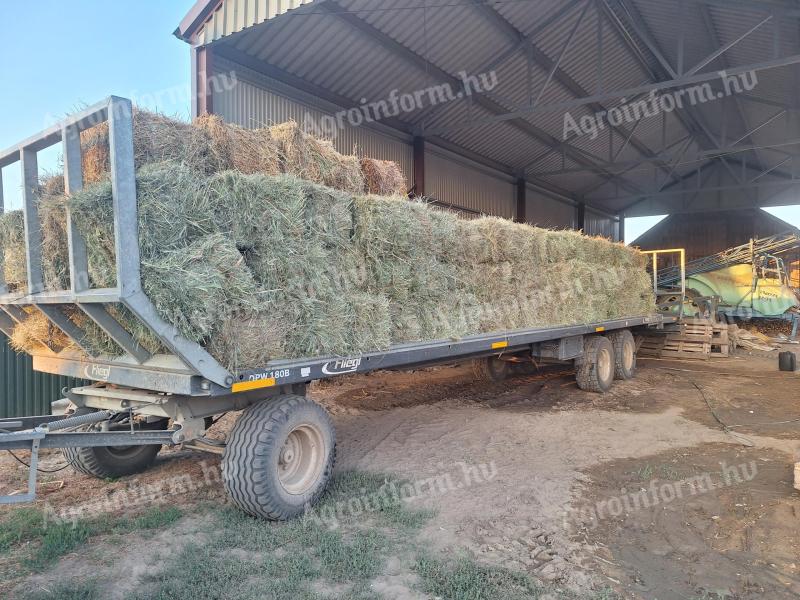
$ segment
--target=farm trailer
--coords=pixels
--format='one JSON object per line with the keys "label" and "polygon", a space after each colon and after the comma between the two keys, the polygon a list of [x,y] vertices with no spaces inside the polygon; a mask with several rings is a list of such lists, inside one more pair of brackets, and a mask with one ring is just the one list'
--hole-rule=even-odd
{"label": "farm trailer", "polygon": [[[636,347],[633,333],[637,328],[659,327],[675,318],[657,313],[576,326],[496,332],[463,338],[397,345],[385,351],[346,357],[329,357],[274,361],[259,369],[230,373],[199,345],[183,337],[174,326],[162,320],[141,286],[131,102],[112,96],[0,154],[0,168],[20,162],[24,180],[23,203],[28,286],[25,293],[11,293],[0,279],[0,329],[7,334],[33,310],[41,312],[83,352],[52,347],[33,354],[34,370],[92,380],[93,384],[64,391],[66,414],[0,420],[0,450],[26,449],[31,451],[28,493],[2,497],[0,503],[26,502],[35,499],[38,452],[44,448],[58,448],[75,469],[96,477],[124,476],[147,469],[163,446],[183,445],[222,454],[224,486],[236,505],[251,515],[278,520],[299,515],[323,493],[334,466],[336,437],[327,411],[305,396],[309,382],[386,369],[407,369],[471,360],[479,376],[496,381],[507,376],[511,364],[542,360],[575,362],[578,387],[595,392],[606,392],[615,380],[633,377],[636,366]],[[82,187],[80,132],[105,121],[109,129],[117,282],[116,288],[90,289],[85,242],[67,213],[70,289],[49,292],[44,289],[41,264],[41,237],[35,192],[38,182],[37,152],[57,144],[62,144],[66,193],[73,193]],[[101,328],[121,349],[120,357],[93,356],[81,328],[66,316],[77,308]],[[108,310],[109,305],[123,305],[160,340],[169,353],[151,356]],[[216,415],[243,410],[225,445],[204,438]]]}

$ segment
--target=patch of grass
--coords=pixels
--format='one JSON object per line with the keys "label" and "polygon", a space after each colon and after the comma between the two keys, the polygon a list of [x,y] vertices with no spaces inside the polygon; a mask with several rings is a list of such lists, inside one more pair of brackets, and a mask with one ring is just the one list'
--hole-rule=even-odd
{"label": "patch of grass", "polygon": [[633,474],[639,481],[644,481],[652,479],[654,472],[654,468],[649,464],[644,466],[633,472]]}
{"label": "patch of grass", "polygon": [[572,592],[545,585],[524,573],[498,567],[483,565],[467,557],[463,557],[453,560],[443,560],[423,553],[414,568],[420,579],[420,587],[425,593],[442,600],[533,600],[543,599],[552,600],[621,600],[613,590],[606,588],[590,595],[582,594],[578,597]]}
{"label": "patch of grass", "polygon": [[0,522],[0,553],[6,553],[13,547],[40,537],[44,531],[44,520],[42,512],[33,508],[25,507],[13,511],[8,518]]}
{"label": "patch of grass", "polygon": [[74,525],[70,523],[49,524],[41,537],[38,547],[33,548],[28,557],[22,560],[23,565],[34,571],[41,571],[52,564],[59,558],[82,545],[93,535],[97,535],[100,531],[96,525],[84,522],[79,522]]}
{"label": "patch of grass", "polygon": [[256,558],[249,560],[243,557],[226,556],[216,544],[209,546],[202,546],[191,544],[182,549],[180,553],[167,563],[165,570],[145,578],[146,587],[132,594],[131,599],[153,599],[176,600],[202,598],[211,599],[224,597],[233,598],[247,598],[246,590],[248,582],[260,575],[260,567]]}
{"label": "patch of grass", "polygon": [[389,546],[389,539],[375,530],[369,530],[364,532],[358,532],[346,537],[343,532],[335,531],[322,531],[317,538],[317,542],[314,546],[314,553],[321,563],[320,571],[325,578],[337,582],[362,581],[369,580],[377,575],[384,562],[386,552]]}
{"label": "patch of grass", "polygon": [[115,525],[114,530],[132,531],[160,529],[169,526],[181,518],[182,514],[181,510],[176,507],[167,507],[163,508],[156,508],[150,509],[135,517],[123,520]]}
{"label": "patch of grass", "polygon": [[106,515],[92,519],[69,521],[59,521],[50,519],[39,509],[26,507],[12,512],[9,518],[0,523],[0,552],[7,553],[24,545],[30,544],[19,561],[22,566],[31,571],[38,572],[44,570],[64,555],[80,547],[93,537],[113,533],[128,533],[143,530],[151,530],[166,527],[181,517],[181,511],[174,507],[161,508],[153,507],[134,517],[114,518]]}
{"label": "patch of grass", "polygon": [[[457,559],[443,558],[420,547],[416,536],[434,512],[417,509],[401,499],[404,482],[383,475],[351,472],[338,475],[314,510],[301,519],[278,523],[253,518],[233,508],[209,508],[216,522],[208,530],[203,543],[188,544],[164,560],[157,571],[146,574],[126,600],[223,600],[300,599],[379,600],[381,596],[371,589],[371,584],[382,574],[390,557],[410,566],[417,579],[418,592],[444,600],[577,600],[578,596],[543,583],[524,573],[482,564],[467,556]],[[71,523],[51,525],[42,533],[36,529],[37,520],[30,514],[20,515],[16,538],[35,539],[29,567],[38,571],[100,533],[123,533],[167,528],[182,516],[177,508],[152,509],[134,518],[89,520],[73,528]],[[68,582],[61,586],[26,596],[25,600],[51,598],[99,598],[95,584]],[[619,600],[612,590],[603,590],[592,596],[580,596],[581,600]]]}
{"label": "patch of grass", "polygon": [[681,479],[681,475],[677,469],[673,466],[668,464],[662,464],[660,468],[660,473],[663,478],[669,480],[676,481]]}
{"label": "patch of grass", "polygon": [[287,522],[275,523],[250,517],[235,509],[218,510],[214,537],[202,546],[188,547],[167,563],[162,571],[147,578],[142,587],[133,597],[137,600],[193,600],[197,598],[283,598],[317,599],[313,584],[323,582],[338,589],[336,597],[354,600],[371,600],[378,597],[370,588],[370,582],[380,574],[389,556],[414,552],[415,533],[433,513],[409,507],[396,492],[403,483],[384,475],[350,472],[335,477],[322,499],[307,516]]}
{"label": "patch of grass", "polygon": [[415,566],[415,570],[420,578],[423,591],[433,596],[447,600],[488,600],[500,598],[507,600],[531,600],[541,598],[547,591],[527,575],[495,567],[481,565],[467,558],[461,558],[454,561],[445,561],[428,555],[420,557]]}
{"label": "patch of grass", "polygon": [[630,473],[633,477],[640,481],[648,481],[659,478],[666,480],[676,481],[681,479],[681,474],[675,466],[667,463],[665,463],[658,466],[657,468],[649,464],[648,464]]}
{"label": "patch of grass", "polygon": [[30,591],[22,594],[21,600],[100,600],[101,596],[98,590],[96,581],[81,582],[79,583],[73,581]]}

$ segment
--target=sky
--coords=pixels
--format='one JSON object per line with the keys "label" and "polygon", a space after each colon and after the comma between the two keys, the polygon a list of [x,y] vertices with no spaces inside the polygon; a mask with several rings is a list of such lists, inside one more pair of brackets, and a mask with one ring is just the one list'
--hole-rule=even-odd
{"label": "sky", "polygon": [[[0,43],[0,73],[4,90],[0,97],[0,148],[7,148],[47,127],[74,110],[97,102],[112,94],[130,98],[140,106],[186,119],[190,116],[190,65],[188,45],[174,37],[172,33],[195,0],[130,0],[126,1],[88,0],[69,2],[62,0],[37,0],[28,2],[0,1],[0,22],[4,25]],[[20,208],[20,181],[18,165],[3,169],[3,186],[7,209]],[[661,220],[664,216],[626,219],[626,242],[630,242]],[[800,228],[800,205],[767,210]],[[39,153],[40,167],[50,170],[58,169],[59,147]]]}
{"label": "sky", "polygon": [[[137,0],[117,1],[83,0],[77,3],[60,0],[37,0],[26,2],[0,1],[0,22],[4,31],[0,38],[0,75],[4,88],[0,98],[0,148],[7,148],[57,122],[66,114],[114,95],[131,98],[138,105],[188,119],[190,114],[190,46],[171,35],[195,0]],[[20,208],[20,181],[18,164],[2,170],[6,208]],[[57,147],[39,154],[41,168],[55,169],[60,152]]]}

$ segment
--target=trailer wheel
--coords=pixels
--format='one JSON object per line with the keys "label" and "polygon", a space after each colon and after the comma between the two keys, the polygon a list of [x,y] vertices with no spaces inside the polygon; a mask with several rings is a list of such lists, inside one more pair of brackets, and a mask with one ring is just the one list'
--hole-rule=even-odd
{"label": "trailer wheel", "polygon": [[488,357],[473,359],[472,364],[472,369],[476,380],[486,382],[499,382],[504,380],[508,377],[510,370],[510,363],[493,356]]}
{"label": "trailer wheel", "polygon": [[615,379],[622,380],[628,380],[634,378],[637,366],[636,355],[636,343],[632,333],[628,330],[620,330],[612,332],[607,335],[613,346],[615,359]]}
{"label": "trailer wheel", "polygon": [[603,336],[593,336],[585,338],[584,355],[576,361],[577,370],[576,375],[576,380],[580,389],[591,392],[602,393],[609,391],[613,383],[615,367],[614,348],[610,340]]}
{"label": "trailer wheel", "polygon": [[[161,449],[161,445],[143,445],[145,446],[64,448],[61,453],[75,471],[100,479],[121,477],[139,473],[146,470],[152,465]],[[88,414],[95,411],[88,408],[79,408],[73,416],[78,416]],[[128,426],[121,426],[117,429],[128,429]],[[89,425],[84,431],[91,430]]]}
{"label": "trailer wheel", "polygon": [[223,459],[223,480],[227,492],[235,504],[247,514],[272,520],[286,520],[303,514],[306,508],[317,501],[326,488],[334,466],[336,444],[334,427],[325,409],[307,398],[293,395],[285,395],[273,400],[263,401],[249,407],[240,417],[231,432]]}

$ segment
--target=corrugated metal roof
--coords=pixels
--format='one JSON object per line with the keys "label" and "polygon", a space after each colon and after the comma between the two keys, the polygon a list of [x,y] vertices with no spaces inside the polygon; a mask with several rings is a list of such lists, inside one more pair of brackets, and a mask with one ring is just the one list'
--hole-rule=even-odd
{"label": "corrugated metal roof", "polygon": [[207,44],[267,21],[307,4],[311,4],[314,0],[199,0],[175,32],[178,36],[198,44]]}
{"label": "corrugated metal roof", "polygon": [[[446,83],[459,92],[459,73],[478,75],[493,69],[498,85],[487,94],[419,107],[394,115],[405,131],[429,135],[501,166],[509,175],[522,173],[558,186],[567,195],[585,194],[612,212],[627,206],[625,197],[654,191],[693,174],[712,159],[696,155],[735,142],[762,147],[800,136],[798,119],[779,120],[751,132],[783,106],[795,109],[800,72],[797,64],[760,72],[758,88],[743,98],[695,106],[614,127],[603,127],[597,136],[581,135],[562,144],[566,111],[576,122],[624,103],[622,98],[609,96],[601,102],[545,112],[526,111],[536,98],[538,107],[560,105],[601,91],[630,89],[669,79],[679,70],[679,39],[685,39],[684,69],[699,64],[721,47],[732,46],[698,71],[708,73],[800,54],[800,20],[795,12],[783,13],[754,30],[772,8],[707,0],[685,0],[686,13],[680,13],[681,0],[607,0],[597,3],[580,0],[497,0],[485,3],[455,0],[226,0],[198,4],[182,25],[183,34],[195,33],[194,41],[218,47],[225,58],[248,57],[308,85],[309,89],[343,100],[345,109],[387,99],[394,90],[403,95]],[[728,161],[765,171],[799,149],[795,147],[739,152]],[[715,94],[723,89],[719,79],[709,83]],[[603,75],[598,74],[598,55],[602,47]],[[677,155],[694,136],[682,160]],[[498,114],[509,112],[516,116],[498,120]]]}

